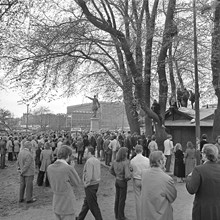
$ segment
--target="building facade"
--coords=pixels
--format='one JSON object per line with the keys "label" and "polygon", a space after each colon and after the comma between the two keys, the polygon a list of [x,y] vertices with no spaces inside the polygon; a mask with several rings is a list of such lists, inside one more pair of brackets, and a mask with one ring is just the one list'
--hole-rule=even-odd
{"label": "building facade", "polygon": [[[100,102],[100,108],[99,108],[97,113],[97,117],[99,120],[99,128],[103,130],[119,130],[117,129],[125,130],[129,130],[129,127],[126,114],[125,111],[124,104],[121,102]],[[91,109],[92,109],[92,103],[87,103],[83,104],[70,106],[67,107],[67,127],[69,127],[72,129],[76,129],[89,130],[90,128],[90,124],[93,113]]]}

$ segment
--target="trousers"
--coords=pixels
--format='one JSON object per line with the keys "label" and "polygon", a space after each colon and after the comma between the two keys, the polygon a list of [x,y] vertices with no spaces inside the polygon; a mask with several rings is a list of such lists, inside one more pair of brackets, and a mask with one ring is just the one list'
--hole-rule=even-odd
{"label": "trousers", "polygon": [[85,197],[81,212],[80,212],[78,217],[77,220],[84,220],[89,210],[90,210],[95,218],[95,220],[102,220],[102,216],[101,213],[97,200],[97,193],[99,185],[100,184],[95,184],[97,185],[91,185],[85,188],[85,191],[86,197]]}
{"label": "trousers", "polygon": [[166,159],[166,165],[165,163],[166,172],[169,172],[170,171],[171,159],[171,155],[165,155]]}
{"label": "trousers", "polygon": [[137,220],[141,220],[141,180],[137,179],[133,179],[133,186],[135,197],[136,212]]}
{"label": "trousers", "polygon": [[114,206],[115,218],[119,220],[123,220],[125,217],[124,212],[126,196],[127,196],[127,182],[123,180],[120,180],[116,179],[115,185],[116,189],[115,202]]}
{"label": "trousers", "polygon": [[26,190],[26,201],[30,201],[32,199],[33,195],[33,184],[34,176],[26,176],[20,175],[20,187],[19,200],[23,200],[24,198],[24,194]]}

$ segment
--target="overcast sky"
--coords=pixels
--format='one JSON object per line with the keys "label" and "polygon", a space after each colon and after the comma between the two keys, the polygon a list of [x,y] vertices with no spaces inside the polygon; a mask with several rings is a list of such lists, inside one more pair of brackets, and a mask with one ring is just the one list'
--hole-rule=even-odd
{"label": "overcast sky", "polygon": [[[0,90],[0,108],[3,108],[10,111],[10,112],[14,114],[15,117],[21,117],[27,110],[27,106],[23,104],[19,105],[17,102],[22,99],[20,98],[17,92],[10,91]],[[91,101],[84,97],[79,95],[80,96],[69,98],[70,99],[65,98],[61,99],[57,99],[56,101],[52,101],[48,103],[44,101],[40,102],[37,106],[33,107],[30,103],[30,110],[36,109],[37,108],[41,106],[49,107],[52,113],[66,113],[67,109],[67,106],[91,102]]]}

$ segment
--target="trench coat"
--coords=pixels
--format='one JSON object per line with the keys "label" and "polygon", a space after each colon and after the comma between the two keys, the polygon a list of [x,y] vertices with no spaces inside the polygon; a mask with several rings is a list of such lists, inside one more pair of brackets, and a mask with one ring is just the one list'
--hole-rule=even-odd
{"label": "trench coat", "polygon": [[46,172],[47,168],[52,162],[52,150],[50,149],[45,149],[41,151],[40,158],[41,163],[40,170],[41,171]]}
{"label": "trench coat", "polygon": [[68,215],[75,214],[77,205],[75,195],[73,189],[73,187],[77,187],[80,183],[80,179],[74,167],[57,160],[52,164],[48,166],[47,173],[48,177],[53,193],[53,207],[54,213],[58,214],[59,215]]}
{"label": "trench coat", "polygon": [[141,199],[141,219],[144,220],[173,220],[173,209],[171,205],[171,203],[173,203],[177,196],[177,192],[174,183],[173,179],[162,170],[161,168],[157,167],[153,167],[142,172],[142,181],[141,186],[142,184]]}
{"label": "trench coat", "polygon": [[211,162],[210,161],[196,167],[195,167],[192,173],[192,176],[188,176],[186,179],[186,185],[187,191],[191,194],[195,194],[194,203],[193,202],[192,220],[219,220],[220,218],[220,192],[219,188],[220,184],[220,165],[219,163]]}

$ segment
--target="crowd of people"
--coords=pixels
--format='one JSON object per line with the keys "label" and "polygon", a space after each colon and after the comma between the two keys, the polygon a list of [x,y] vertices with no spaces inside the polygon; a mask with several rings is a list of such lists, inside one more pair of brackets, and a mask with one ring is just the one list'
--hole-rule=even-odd
{"label": "crowd of people", "polygon": [[[207,135],[203,134],[202,139],[197,141],[196,146],[188,140],[185,151],[180,143],[173,144],[172,136],[168,134],[163,146],[163,151],[159,151],[155,135],[146,137],[144,133],[141,135],[122,132],[81,132],[74,136],[69,133],[52,132],[36,135],[29,135],[25,136],[17,134],[1,137],[0,141],[1,165],[1,169],[6,168],[6,154],[8,161],[16,160],[20,177],[20,184],[19,203],[23,202],[32,203],[36,201],[33,195],[33,185],[35,170],[38,170],[37,185],[46,187],[50,186],[53,192],[53,208],[56,219],[71,219],[84,220],[89,210],[91,211],[96,220],[103,220],[102,215],[97,200],[97,193],[101,176],[100,165],[102,161],[108,167],[110,172],[115,178],[115,197],[114,212],[116,220],[126,220],[125,209],[128,181],[132,179],[134,192],[136,216],[137,220],[145,220],[149,219],[154,220],[173,220],[173,215],[172,204],[177,197],[177,193],[172,175],[171,168],[172,158],[175,158],[174,163],[173,174],[177,178],[177,182],[185,182],[188,193],[196,195],[194,203],[192,216],[194,220],[211,219],[209,220],[220,219],[220,207],[218,203],[220,196],[217,189],[220,183],[220,165],[219,160],[220,140],[220,136],[217,137],[215,144],[208,143]],[[74,167],[73,149],[77,154],[76,163],[84,165],[82,181],[85,189],[85,197],[80,214],[77,217],[75,208],[76,200],[72,187],[77,187],[81,181]]]}

